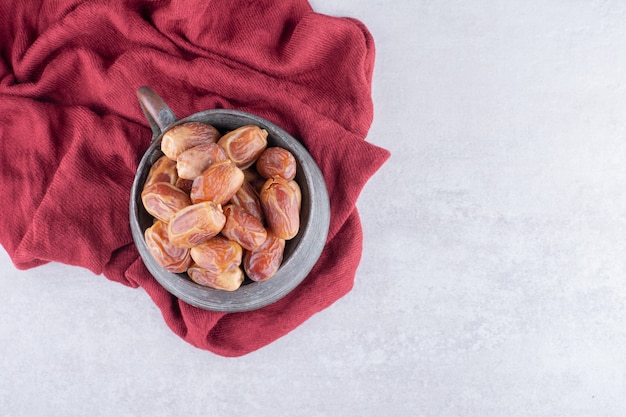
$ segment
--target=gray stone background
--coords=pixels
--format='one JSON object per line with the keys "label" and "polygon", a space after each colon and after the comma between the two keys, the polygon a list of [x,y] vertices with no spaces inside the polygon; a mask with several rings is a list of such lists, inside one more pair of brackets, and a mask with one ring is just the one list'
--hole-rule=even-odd
{"label": "gray stone background", "polygon": [[227,359],[190,347],[167,329],[158,311],[143,291],[129,289],[77,268],[53,264],[27,271],[16,271],[5,252],[0,250],[0,414],[4,416],[465,416],[626,416],[626,47],[626,2],[605,0],[575,1],[399,0],[311,0],[317,12],[361,19],[374,35],[378,51],[373,86],[376,114],[368,140],[391,151],[393,156],[367,185],[358,203],[366,239],[354,291],[277,342],[242,358]]}

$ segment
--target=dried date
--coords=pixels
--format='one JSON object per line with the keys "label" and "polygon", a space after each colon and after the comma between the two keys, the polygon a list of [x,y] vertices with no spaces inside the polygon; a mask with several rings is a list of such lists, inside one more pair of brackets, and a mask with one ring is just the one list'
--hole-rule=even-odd
{"label": "dried date", "polygon": [[244,180],[244,173],[229,160],[225,160],[213,164],[208,168],[199,176],[194,179],[190,195],[192,203],[207,201],[212,201],[218,204],[225,204],[232,198],[242,185]]}
{"label": "dried date", "polygon": [[246,181],[245,180],[241,187],[231,199],[231,202],[243,208],[263,223],[264,221],[264,216],[260,201],[259,194],[254,189],[251,184]]}
{"label": "dried date", "polygon": [[265,149],[256,162],[256,167],[257,171],[263,178],[267,179],[278,176],[288,180],[292,180],[295,178],[297,165],[294,155],[286,149],[278,147],[271,147]]}
{"label": "dried date", "polygon": [[261,203],[269,229],[277,237],[288,240],[296,236],[299,230],[300,222],[300,216],[301,194],[300,189],[295,181],[288,181],[280,177],[274,177],[267,180],[262,189],[260,195],[260,199]]}
{"label": "dried date", "polygon": [[175,186],[178,179],[178,176],[176,166],[176,162],[164,155],[163,155],[153,163],[149,171],[148,175],[144,184],[144,188],[155,183],[162,182],[169,183]]}
{"label": "dried date", "polygon": [[261,221],[241,207],[233,204],[230,204],[224,207],[224,213],[226,217],[226,221],[221,233],[224,237],[236,242],[243,248],[247,250],[254,250],[260,246],[266,239],[267,233]]}
{"label": "dried date", "polygon": [[265,281],[274,276],[282,263],[285,245],[285,240],[277,237],[269,232],[266,239],[258,248],[253,251],[247,251],[244,256],[243,263],[246,274],[252,281]]}
{"label": "dried date", "polygon": [[169,183],[159,182],[150,185],[144,188],[141,195],[142,202],[147,212],[156,218],[165,222],[169,222],[172,216],[181,210],[191,205],[191,201],[188,195],[183,191]]}
{"label": "dried date", "polygon": [[239,128],[227,133],[219,139],[217,143],[225,150],[228,156],[238,168],[245,169],[252,165],[267,146],[267,139],[268,133],[266,130],[254,125],[248,125]]}
{"label": "dried date", "polygon": [[170,241],[177,246],[185,248],[190,248],[199,244],[217,235],[222,229],[225,223],[226,219],[220,206],[212,202],[203,202],[197,204],[191,205],[180,211],[172,217],[168,226],[168,233]]}
{"label": "dried date", "polygon": [[208,143],[215,143],[220,138],[220,134],[216,128],[209,124],[198,122],[187,122],[175,126],[164,133],[161,143],[161,149],[163,153],[171,159],[176,161],[179,155],[187,149],[200,145]]}
{"label": "dried date", "polygon": [[186,150],[179,155],[176,162],[176,166],[179,177],[188,180],[193,180],[214,163],[228,159],[228,157],[223,149],[215,143],[206,143],[208,144],[199,145]]}
{"label": "dried date", "polygon": [[191,280],[200,285],[226,291],[235,291],[240,287],[244,280],[244,276],[243,271],[239,268],[217,274],[210,272],[196,264],[194,264],[188,269],[187,273]]}
{"label": "dried date", "polygon": [[144,235],[147,248],[157,263],[167,270],[174,273],[181,273],[186,271],[191,264],[191,258],[189,249],[181,248],[176,246],[171,243],[168,236],[167,225],[161,221],[156,221],[153,225],[145,230]]}
{"label": "dried date", "polygon": [[236,269],[240,266],[242,261],[243,249],[239,244],[220,235],[204,242],[190,249],[190,255],[195,263],[209,272],[216,275]]}

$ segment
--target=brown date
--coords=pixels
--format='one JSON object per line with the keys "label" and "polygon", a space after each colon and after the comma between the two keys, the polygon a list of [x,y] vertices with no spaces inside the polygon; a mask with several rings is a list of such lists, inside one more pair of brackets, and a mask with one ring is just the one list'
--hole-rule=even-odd
{"label": "brown date", "polygon": [[172,160],[176,160],[181,153],[192,147],[207,143],[216,143],[221,134],[211,125],[199,122],[188,122],[174,126],[163,135],[161,143],[161,151]]}
{"label": "brown date", "polygon": [[277,237],[288,240],[296,236],[299,230],[300,222],[300,216],[301,194],[298,184],[294,181],[288,181],[280,177],[274,177],[267,180],[262,189],[260,195],[261,203],[269,229]]}
{"label": "brown date", "polygon": [[190,148],[181,153],[178,157],[176,164],[178,175],[181,178],[189,180],[193,180],[194,179],[210,166],[216,162],[228,159],[228,157],[223,149],[215,143],[207,143]]}
{"label": "brown date", "polygon": [[168,223],[173,215],[191,204],[189,196],[183,191],[169,183],[162,182],[158,182],[145,187],[142,192],[141,196],[144,207],[148,213],[156,218]]}
{"label": "brown date", "polygon": [[272,177],[278,176],[288,180],[294,180],[296,173],[296,160],[292,153],[286,149],[278,147],[271,147],[265,149],[256,162],[256,167],[257,171],[263,178],[268,179]]}
{"label": "brown date", "polygon": [[244,256],[243,263],[247,276],[254,281],[264,281],[275,275],[279,268],[282,262],[285,245],[285,240],[278,238],[269,232],[265,242],[254,251],[247,251]]}
{"label": "brown date", "polygon": [[230,201],[234,204],[243,208],[263,223],[264,221],[264,216],[261,205],[259,196],[250,183],[245,180],[241,187],[231,199]]}
{"label": "brown date", "polygon": [[200,285],[227,291],[235,291],[240,287],[244,279],[243,271],[238,267],[232,270],[216,274],[210,272],[194,263],[187,271],[188,276],[195,282]]}
{"label": "brown date", "polygon": [[176,167],[176,162],[164,155],[154,162],[149,171],[148,175],[144,184],[144,188],[155,183],[160,182],[171,183],[169,184],[176,185],[178,178]]}
{"label": "brown date", "polygon": [[228,202],[242,185],[244,180],[244,175],[241,169],[237,168],[230,160],[225,160],[213,164],[208,168],[199,176],[194,179],[190,195],[192,203],[207,201],[212,201],[218,204],[224,204]]}
{"label": "brown date", "polygon": [[241,265],[243,252],[242,248],[239,244],[220,235],[206,241],[190,249],[190,255],[195,263],[209,272],[215,275],[230,271],[237,268]]}
{"label": "brown date", "polygon": [[226,219],[220,206],[212,202],[204,202],[191,205],[175,214],[171,219],[168,226],[168,233],[170,241],[175,245],[184,248],[190,248],[199,244],[217,235],[224,226]]}
{"label": "brown date", "polygon": [[246,169],[252,165],[267,146],[267,139],[268,133],[266,130],[254,125],[248,125],[239,128],[227,133],[219,139],[217,143],[225,150],[229,158],[234,162],[236,166],[242,169]]}
{"label": "brown date", "polygon": [[261,221],[243,208],[234,204],[230,204],[224,207],[224,213],[226,217],[226,222],[221,232],[222,235],[229,239],[238,243],[243,249],[250,250],[254,250],[260,246],[266,239],[267,233]]}
{"label": "brown date", "polygon": [[185,272],[191,263],[190,253],[189,249],[180,248],[174,245],[169,241],[167,229],[167,225],[161,221],[156,221],[153,225],[145,230],[144,235],[147,247],[150,252],[157,263],[170,272],[179,273]]}

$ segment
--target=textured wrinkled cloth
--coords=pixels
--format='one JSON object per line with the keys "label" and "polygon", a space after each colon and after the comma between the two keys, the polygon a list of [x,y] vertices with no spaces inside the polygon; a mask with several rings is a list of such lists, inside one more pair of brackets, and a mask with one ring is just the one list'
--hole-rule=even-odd
{"label": "textured wrinkled cloth", "polygon": [[[364,185],[388,158],[389,152],[364,141],[373,118],[371,82],[374,60],[374,42],[366,27],[356,19],[325,16],[314,12],[305,0],[112,1],[18,1],[0,0],[0,196],[0,241],[17,268],[27,269],[52,261],[82,267],[131,287],[142,287],[158,307],[170,329],[192,345],[225,356],[239,356],[263,347],[294,329],[312,315],[335,302],[352,288],[362,249],[362,229],[355,203]],[[144,84],[156,90],[178,117],[213,108],[232,108],[254,113],[283,127],[305,145],[322,170],[331,199],[331,224],[327,243],[319,261],[303,283],[282,300],[256,311],[228,314],[198,309],[178,300],[162,288],[146,270],[132,242],[128,217],[130,190],[140,158],[149,146],[152,133],[136,99],[136,90]]]}

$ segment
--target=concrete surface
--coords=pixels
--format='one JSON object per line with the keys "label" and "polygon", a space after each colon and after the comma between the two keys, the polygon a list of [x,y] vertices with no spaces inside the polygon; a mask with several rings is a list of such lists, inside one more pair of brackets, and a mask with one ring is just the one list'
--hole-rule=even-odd
{"label": "concrete surface", "polygon": [[14,270],[4,250],[0,255],[0,375],[0,414],[4,416],[482,416],[626,416],[626,5],[617,1],[425,1],[313,0],[318,12],[359,18],[370,28],[378,45],[374,87],[376,118],[368,140],[390,150],[394,156],[366,187],[359,201],[365,236],[364,253],[353,292],[272,345],[242,358],[226,359],[192,348],[171,333],[146,295],[72,267],[52,264],[25,272]]}

